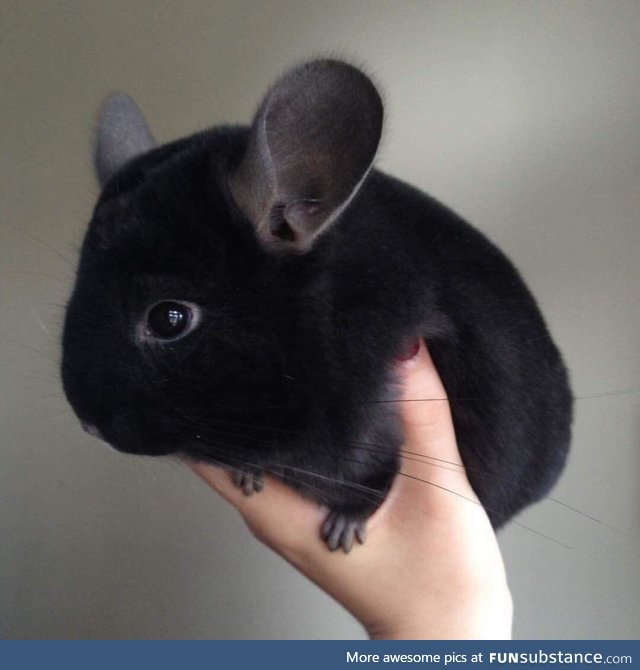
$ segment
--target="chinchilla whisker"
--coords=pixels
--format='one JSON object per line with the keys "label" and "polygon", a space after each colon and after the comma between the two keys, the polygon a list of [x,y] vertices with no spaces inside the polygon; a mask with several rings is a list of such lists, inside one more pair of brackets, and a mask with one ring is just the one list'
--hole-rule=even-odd
{"label": "chinchilla whisker", "polygon": [[610,397],[614,397],[631,395],[635,395],[640,393],[640,387],[632,387],[632,388],[624,390],[607,392],[599,394],[588,395],[574,396],[574,400],[583,400],[600,399]]}
{"label": "chinchilla whisker", "polygon": [[[311,472],[305,469],[286,465],[286,469],[289,470],[324,480],[326,480],[360,490],[364,489],[370,494],[375,494],[378,500],[383,500],[387,498],[387,494],[375,490],[353,482],[340,481],[330,477]],[[482,507],[480,502],[453,490],[425,479],[398,470],[382,467],[383,470],[418,481],[454,495],[465,501],[478,505]],[[513,523],[526,530],[531,533],[569,549],[574,547],[547,535],[516,520],[512,520]],[[233,456],[226,456],[230,459],[251,467],[255,467],[259,470],[281,476],[281,472],[266,468],[244,461]],[[484,507],[489,512],[495,511]],[[302,483],[303,486],[307,484]]]}
{"label": "chinchilla whisker", "polygon": [[64,275],[58,276],[40,272],[24,271],[10,271],[5,274],[10,275],[19,275],[34,276],[44,278],[58,282],[67,285],[71,284],[73,281],[73,277],[70,275]]}
{"label": "chinchilla whisker", "polygon": [[[453,494],[463,499],[476,504],[482,506],[480,502],[467,497],[457,492],[425,479],[405,473],[395,469],[380,466],[381,469],[399,476],[404,476],[427,484]],[[530,532],[570,549],[574,549],[572,546],[555,539],[516,520],[512,520],[512,522]],[[558,503],[582,515],[599,523],[604,523],[597,519],[572,507],[552,498],[547,498]],[[438,467],[453,471],[461,471],[456,469],[433,463],[424,463],[434,467]],[[443,462],[462,468],[459,464],[448,461]],[[348,459],[347,457],[337,456],[342,459],[357,462],[357,459]],[[410,460],[423,463],[425,462],[415,458],[407,458]],[[606,524],[602,524],[612,529],[626,535],[626,534]],[[485,507],[488,512],[495,511]],[[434,459],[438,461],[444,459]]]}
{"label": "chinchilla whisker", "polygon": [[43,333],[48,336],[48,337],[52,342],[56,342],[54,338],[42,319],[32,307],[30,310],[32,314],[39,326]]}
{"label": "chinchilla whisker", "polygon": [[47,360],[53,362],[52,358],[52,354],[44,352],[37,348],[22,341],[16,340],[9,338],[3,337],[3,340],[8,343],[22,347],[36,353]]}
{"label": "chinchilla whisker", "polygon": [[7,374],[25,379],[37,381],[46,384],[54,386],[59,390],[59,381],[54,379],[49,379],[27,372],[23,370],[19,371],[8,369],[3,370],[3,374]]}
{"label": "chinchilla whisker", "polygon": [[[360,492],[364,492],[368,494],[376,497],[375,501],[368,499],[371,502],[378,502],[385,499],[385,494],[377,490],[359,483],[346,480],[337,479],[326,475],[322,475],[303,468],[290,465],[283,465],[281,470],[272,469],[252,464],[252,467],[255,467],[259,470],[281,477],[290,471],[300,474],[302,474],[343,486],[348,487]],[[240,449],[247,452],[247,449],[238,445],[232,444],[233,449]],[[227,457],[233,460],[239,460],[237,457],[225,454],[225,458]],[[223,433],[215,439],[225,438],[227,436]],[[306,483],[301,480],[295,480],[305,487]]]}
{"label": "chinchilla whisker", "polygon": [[[296,473],[303,474],[344,486],[356,489],[366,501],[377,504],[386,497],[379,492],[357,484],[353,482],[349,482],[344,480],[340,480],[318,474],[301,468],[296,468],[288,465],[283,467],[287,472],[291,470]],[[281,478],[283,474],[283,472],[273,468],[264,467],[256,464],[225,453],[222,458],[234,461],[239,464]],[[303,480],[287,474],[287,477],[292,481],[296,482],[302,487],[309,488],[324,494],[324,490]],[[218,459],[207,458],[208,461],[227,468],[231,466]],[[360,491],[364,488],[367,494],[376,494],[377,498],[373,500]]]}
{"label": "chinchilla whisker", "polygon": [[[453,398],[446,397],[442,398],[417,398],[407,399],[403,398],[397,399],[390,399],[372,400],[362,401],[361,404],[385,404],[398,403],[421,402],[448,402]],[[468,397],[469,398],[456,397],[455,400],[472,400],[478,398]]]}
{"label": "chinchilla whisker", "polygon": [[[453,490],[425,479],[396,470],[390,470],[399,476],[403,476],[424,483],[456,496],[462,500],[472,503],[478,506],[483,507],[480,502]],[[517,520],[511,522],[529,532],[568,549],[573,549],[572,546],[545,534]],[[319,475],[300,468],[293,468],[293,470],[309,475],[334,482],[347,485],[348,484],[353,485],[354,483],[338,481],[328,477]],[[271,471],[249,463],[244,464],[278,475],[280,473]],[[377,496],[382,499],[387,499],[386,495],[376,491]],[[242,463],[241,459],[231,457],[232,459]],[[492,512],[493,510],[484,507],[487,511]],[[356,488],[363,488],[359,484]]]}
{"label": "chinchilla whisker", "polygon": [[[223,435],[228,435],[232,437],[238,437],[262,444],[273,444],[273,440],[251,436],[241,435],[237,433],[229,433],[226,429],[216,431],[213,428],[214,432],[218,432]],[[445,461],[442,459],[432,459],[435,460],[441,460],[445,464],[429,463],[424,464],[439,467],[446,470],[457,471],[465,467],[452,461]],[[350,458],[337,453],[333,451],[319,450],[314,447],[314,453],[319,453],[355,463],[359,462],[357,458]],[[388,454],[388,450],[382,448],[375,448],[372,444],[372,448],[363,448],[359,442],[351,442],[366,451],[370,451],[374,453]],[[424,463],[420,458],[412,458],[409,456],[405,456],[406,460]],[[415,453],[399,449],[397,452],[403,455]],[[431,457],[416,453],[417,456],[421,456],[425,458],[431,458]],[[447,467],[453,465],[457,467]],[[287,431],[293,433],[294,431]]]}
{"label": "chinchilla whisker", "polygon": [[[481,396],[450,396],[441,398],[416,398],[408,399],[404,398],[396,399],[364,400],[359,402],[359,404],[366,405],[389,404],[395,404],[425,402],[433,403],[438,402],[461,402],[482,400]],[[282,410],[292,410],[291,405],[285,402],[280,403],[266,403],[262,405],[254,405],[250,407],[243,407],[242,410],[245,414]],[[633,395],[638,393],[638,389],[632,389],[619,392],[613,392],[595,395],[581,396],[575,396],[573,400],[581,401],[611,397]],[[234,404],[214,403],[210,403],[210,407],[222,410],[235,411],[238,409]],[[326,404],[331,405],[328,401]]]}
{"label": "chinchilla whisker", "polygon": [[49,416],[57,420],[58,419],[63,416],[74,416],[73,412],[70,410],[65,408],[61,408]]}
{"label": "chinchilla whisker", "polygon": [[[486,476],[496,481],[516,486],[525,491],[534,491],[530,487],[516,482],[511,479],[494,474],[489,471],[440,458],[409,450],[399,449],[396,452],[407,460],[428,464],[432,466],[450,470],[457,469],[463,469],[467,472],[472,472]],[[548,501],[565,508],[582,517],[599,524],[616,533],[632,539],[633,535],[611,525],[594,516],[552,496],[545,496],[540,500]],[[238,422],[220,421],[210,421],[222,425],[229,425],[278,434],[294,435],[299,434],[295,431],[257,426]],[[388,453],[388,448],[374,443],[352,440],[351,443],[366,451]],[[357,462],[357,459],[353,459],[330,452],[324,452],[329,455],[353,462]],[[248,438],[255,442],[271,443],[269,440],[260,440],[256,438]]]}
{"label": "chinchilla whisker", "polygon": [[[482,507],[482,504],[477,500],[468,497],[462,494],[435,483],[410,474],[397,471],[396,474],[402,476],[425,483],[452,494],[464,500],[479,506]],[[514,519],[510,522],[530,532],[566,548],[573,549],[574,547],[554,538],[549,536]],[[495,510],[490,509],[485,506],[484,508],[489,512],[495,512]]]}
{"label": "chinchilla whisker", "polygon": [[[525,490],[532,490],[507,478],[499,476],[478,468],[466,467],[456,462],[404,449],[398,449],[398,453],[408,460],[420,462],[420,459],[428,459],[426,463],[435,466],[432,460],[453,467],[444,469],[463,468],[467,471],[483,475],[500,482],[516,485]],[[616,533],[628,537],[632,536],[609,524],[600,519],[569,504],[550,496],[546,496],[541,500],[547,500],[563,507],[583,517],[601,525]],[[299,434],[295,431],[268,427],[263,427],[252,424],[212,419],[207,419],[206,423],[222,426],[229,425],[241,428],[251,428],[272,433],[292,435]],[[372,443],[353,440],[352,443],[363,449],[375,452],[386,452],[386,447]],[[261,440],[256,437],[242,436],[246,439],[250,439],[255,442],[272,443],[268,440]],[[183,415],[185,419],[195,422],[196,426],[200,424],[200,419],[190,418]],[[352,460],[347,457],[338,456],[346,460]],[[229,436],[237,436],[229,433]]]}
{"label": "chinchilla whisker", "polygon": [[[230,433],[226,431],[214,431],[222,438],[230,437],[235,438],[241,437],[244,439],[248,439],[254,442],[265,444],[272,444],[269,440],[238,435],[237,433]],[[337,480],[333,478],[318,474],[311,471],[293,466],[287,465],[282,467],[287,470],[299,471],[314,477],[318,477],[326,479],[333,482],[338,482],[345,483],[344,480]],[[384,499],[385,495],[378,490],[355,482],[349,482],[349,485],[355,488],[362,489],[374,494]],[[353,463],[357,463],[360,461],[332,452],[315,450],[316,453],[320,453]],[[233,448],[243,448],[236,445]],[[389,468],[388,472],[393,472]]]}
{"label": "chinchilla whisker", "polygon": [[[365,493],[369,496],[373,496],[376,502],[382,501],[386,498],[385,494],[375,489],[359,483],[346,480],[342,480],[328,476],[312,472],[306,469],[288,465],[285,470],[291,470],[300,474],[305,474],[312,477],[350,488],[363,493],[363,498]],[[367,499],[371,502],[374,502],[370,497],[365,499]]]}
{"label": "chinchilla whisker", "polygon": [[3,221],[3,226],[11,228],[17,231],[43,246],[53,253],[71,267],[75,269],[75,263],[65,256],[49,243],[33,234],[28,230]]}
{"label": "chinchilla whisker", "polygon": [[[398,453],[408,460],[419,462],[426,462],[420,459],[426,459],[453,466],[459,469],[463,469],[467,472],[471,472],[483,475],[492,479],[518,487],[523,490],[535,492],[533,489],[508,478],[502,477],[483,469],[466,466],[462,464],[416,452],[399,449]],[[616,533],[629,538],[634,538],[633,535],[611,525],[594,516],[556,498],[551,496],[545,496],[540,499],[542,501],[548,501],[563,507],[583,517],[601,525]],[[383,451],[381,446],[355,442],[360,448]],[[433,463],[427,463],[430,465],[436,465]]]}
{"label": "chinchilla whisker", "polygon": [[[452,400],[456,401],[475,400],[483,399],[479,396],[449,396],[442,398],[410,398],[371,400],[363,401],[363,404],[376,404],[420,402],[447,402]],[[573,396],[574,401],[579,401],[612,397],[632,395],[640,393],[640,387],[631,387],[633,388],[607,392],[598,394],[580,395]]]}
{"label": "chinchilla whisker", "polygon": [[[306,469],[290,465],[283,465],[283,471],[272,470],[269,470],[261,466],[254,466],[262,470],[277,475],[290,470],[297,473],[302,474],[352,488],[359,491],[364,491],[375,496],[379,499],[384,499],[385,495],[377,490],[359,483],[346,480],[341,480],[324,475],[318,474]],[[245,449],[237,445],[230,445],[235,448]],[[221,432],[220,437],[225,438],[225,434]]]}
{"label": "chinchilla whisker", "polygon": [[[414,458],[405,456],[406,460],[413,461],[451,471],[460,471],[460,469],[465,469],[463,465],[447,461],[442,461],[442,463],[428,463],[418,458]],[[272,441],[262,438],[246,436],[235,433],[231,433],[225,430],[217,431],[213,430],[223,436],[237,437],[241,437],[260,444],[272,444]],[[343,460],[348,462],[359,463],[358,458],[352,458],[330,451],[314,449],[314,453],[319,453]],[[382,449],[364,449],[368,451],[384,453]],[[391,473],[396,471],[388,468],[382,468]],[[456,468],[448,467],[455,464]],[[399,450],[402,453],[414,453],[412,452],[403,452]],[[443,460],[441,459],[433,459],[436,460]],[[422,454],[415,454],[422,456]]]}

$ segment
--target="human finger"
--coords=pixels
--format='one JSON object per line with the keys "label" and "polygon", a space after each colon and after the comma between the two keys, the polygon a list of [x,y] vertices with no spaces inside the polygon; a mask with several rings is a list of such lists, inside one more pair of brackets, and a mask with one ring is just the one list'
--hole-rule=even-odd
{"label": "human finger", "polygon": [[312,550],[324,548],[318,530],[326,512],[321,507],[309,500],[304,498],[278,480],[270,477],[266,477],[264,489],[259,493],[248,496],[234,484],[228,470],[200,462],[189,463],[191,469],[238,510],[252,532],[259,540],[281,553]]}

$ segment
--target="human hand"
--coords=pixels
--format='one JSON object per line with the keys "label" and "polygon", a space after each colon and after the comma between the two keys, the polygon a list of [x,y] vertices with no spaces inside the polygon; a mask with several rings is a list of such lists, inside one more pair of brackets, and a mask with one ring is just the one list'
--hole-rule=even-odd
{"label": "human hand", "polygon": [[254,535],[336,599],[362,623],[372,638],[395,639],[496,639],[511,637],[512,604],[501,555],[492,526],[470,485],[458,451],[446,393],[425,345],[421,343],[417,355],[399,365],[404,379],[403,400],[400,404],[405,434],[399,473],[384,503],[367,522],[367,544],[348,555],[328,551],[319,531],[327,511],[302,497],[275,479],[269,479],[261,495],[246,497],[232,483],[228,471],[202,463],[191,464],[191,468],[238,510]]}

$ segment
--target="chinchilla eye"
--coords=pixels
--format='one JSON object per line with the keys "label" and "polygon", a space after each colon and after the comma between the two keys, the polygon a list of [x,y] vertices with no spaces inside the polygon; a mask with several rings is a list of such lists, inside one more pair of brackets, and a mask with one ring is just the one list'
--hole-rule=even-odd
{"label": "chinchilla eye", "polygon": [[197,314],[196,307],[182,302],[174,301],[162,301],[153,306],[148,313],[146,328],[148,335],[163,340],[173,340],[185,335],[195,327],[197,319]]}

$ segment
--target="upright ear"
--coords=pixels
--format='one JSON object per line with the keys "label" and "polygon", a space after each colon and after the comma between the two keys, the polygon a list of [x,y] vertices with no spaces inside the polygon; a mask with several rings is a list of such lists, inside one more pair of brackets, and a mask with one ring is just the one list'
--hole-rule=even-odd
{"label": "upright ear", "polygon": [[134,100],[125,93],[116,93],[108,98],[103,104],[100,110],[95,149],[95,167],[97,176],[101,187],[121,167],[131,159],[153,148],[155,144],[152,134],[140,110]]}
{"label": "upright ear", "polygon": [[383,108],[379,94],[370,80],[359,70],[345,63],[332,60],[321,60],[305,64],[286,73],[268,93],[260,106],[251,128],[246,153],[229,179],[229,186],[235,202],[254,225],[259,239],[267,248],[303,252],[309,249],[315,238],[331,224],[350,201],[372,165],[381,136]]}

